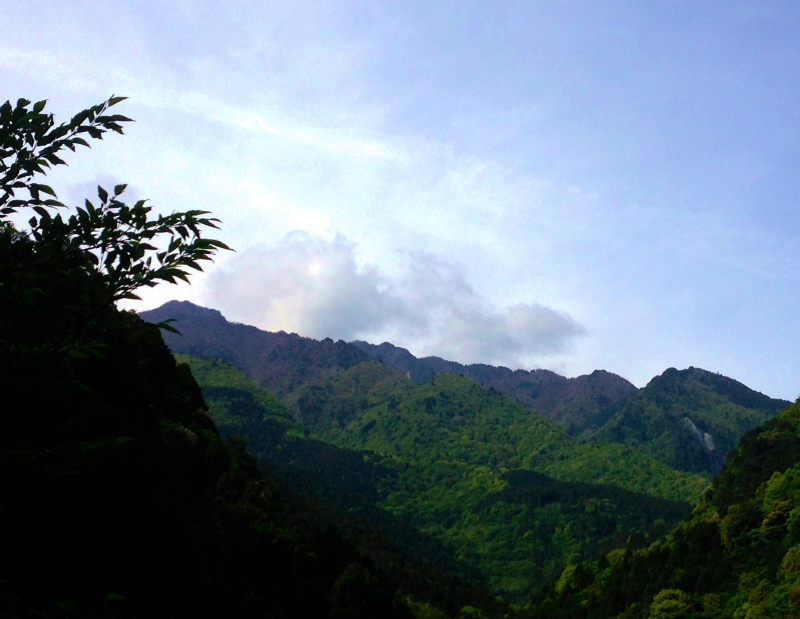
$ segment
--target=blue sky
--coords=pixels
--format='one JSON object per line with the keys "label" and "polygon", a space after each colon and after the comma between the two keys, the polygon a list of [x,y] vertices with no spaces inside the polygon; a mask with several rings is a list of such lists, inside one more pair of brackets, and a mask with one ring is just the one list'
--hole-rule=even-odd
{"label": "blue sky", "polygon": [[800,6],[796,2],[674,1],[636,2],[292,2],[41,2],[5,2],[0,29],[0,99],[46,99],[59,120],[117,93],[131,97],[118,108],[137,123],[74,157],[50,179],[61,197],[78,204],[99,184],[128,182],[131,198],[145,197],[163,211],[207,208],[224,221],[219,237],[235,248],[189,287],[164,285],[143,295],[141,310],[178,297],[220,309],[229,319],[316,337],[391,341],[417,354],[527,368],[545,367],[572,377],[601,367],[642,385],[669,367],[700,367],[727,375],[772,396],[793,399],[800,395],[800,214]]}

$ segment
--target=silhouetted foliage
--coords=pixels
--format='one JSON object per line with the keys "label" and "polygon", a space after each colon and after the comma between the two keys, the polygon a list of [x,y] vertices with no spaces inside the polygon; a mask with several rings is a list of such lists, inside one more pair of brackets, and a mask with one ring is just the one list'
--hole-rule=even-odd
{"label": "silhouetted foliage", "polygon": [[[43,103],[0,106],[0,173],[2,177],[0,251],[0,391],[4,400],[0,420],[0,536],[3,556],[0,565],[0,615],[11,617],[361,617],[367,612],[386,617],[409,617],[386,578],[337,534],[323,534],[315,524],[314,509],[262,474],[241,440],[222,441],[188,368],[176,365],[156,327],[114,307],[114,300],[131,296],[138,286],[181,278],[224,244],[200,238],[199,228],[215,225],[198,211],[151,219],[143,203],[128,208],[118,200],[124,185],[109,194],[99,188],[100,207],[88,204],[65,220],[49,211],[62,205],[40,197],[56,193],[31,178],[62,162],[57,150],[86,144],[80,134],[96,138],[128,119],[102,114],[121,99],[113,98],[57,127],[50,116],[42,115]],[[5,218],[24,208],[35,212],[26,231],[17,229]],[[146,242],[162,233],[169,239],[161,252]],[[351,600],[354,590],[368,600],[363,608]]]}

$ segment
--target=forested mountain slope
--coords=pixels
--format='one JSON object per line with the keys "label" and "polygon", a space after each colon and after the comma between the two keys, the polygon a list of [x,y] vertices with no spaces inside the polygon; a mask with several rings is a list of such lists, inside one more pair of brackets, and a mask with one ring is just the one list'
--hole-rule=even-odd
{"label": "forested mountain slope", "polygon": [[352,344],[373,358],[379,360],[409,376],[414,382],[423,383],[436,373],[453,372],[512,397],[543,416],[556,422],[571,434],[576,435],[589,428],[597,426],[604,410],[636,390],[635,386],[620,376],[601,370],[574,378],[567,378],[548,370],[541,369],[526,371],[480,364],[465,365],[435,357],[416,358],[406,350],[386,342],[378,346],[355,340]]}
{"label": "forested mountain slope", "polygon": [[672,368],[652,380],[647,386],[619,402],[607,411],[608,419],[598,430],[585,432],[584,436],[598,442],[621,442],[635,447],[680,470],[718,473],[726,454],[736,446],[739,439],[745,432],[763,422],[791,403],[770,398],[732,379],[697,368],[679,371]]}
{"label": "forested mountain slope", "polygon": [[226,360],[284,401],[292,413],[299,416],[298,400],[302,390],[307,401],[315,397],[308,394],[309,385],[321,385],[350,367],[374,357],[420,384],[439,373],[453,372],[512,397],[540,415],[552,420],[582,440],[600,443],[619,442],[643,451],[673,468],[708,475],[717,473],[726,455],[743,433],[776,413],[790,402],[769,398],[732,379],[696,368],[680,371],[670,369],[640,390],[619,376],[599,370],[585,376],[569,379],[546,370],[524,371],[478,364],[467,366],[433,357],[418,359],[404,349],[385,343],[377,347],[363,342],[348,343],[328,339],[321,342],[286,333],[268,333],[250,326],[228,322],[220,313],[185,302],[171,302],[141,315],[151,323],[173,318],[183,335],[164,334],[172,351]]}
{"label": "forested mountain slope", "polygon": [[418,382],[424,382],[438,372],[455,372],[510,396],[563,427],[572,435],[598,442],[621,442],[645,451],[673,468],[707,474],[717,473],[728,451],[734,448],[740,436],[791,403],[767,397],[732,379],[697,368],[680,371],[670,369],[654,379],[643,389],[638,389],[620,376],[598,370],[589,375],[568,379],[546,370],[524,371],[478,364],[464,365],[434,357],[416,358],[406,350],[387,343],[377,346],[357,341],[352,344],[369,355],[405,373]]}
{"label": "forested mountain slope", "polygon": [[775,418],[746,434],[715,480],[712,489],[690,518],[686,519],[664,538],[640,551],[614,551],[597,561],[568,567],[557,581],[533,594],[528,616],[538,619],[602,619],[615,617],[646,618],[776,618],[787,619],[800,617],[800,404],[800,399]]}
{"label": "forested mountain slope", "polygon": [[282,403],[231,366],[219,360],[195,358],[188,355],[177,355],[177,361],[188,364],[199,382],[211,416],[223,436],[240,435],[248,439],[249,449],[257,458],[260,465],[285,486],[293,489],[317,507],[322,515],[320,522],[335,526],[378,565],[385,569],[394,583],[405,591],[435,602],[444,608],[455,600],[486,608],[494,603],[484,578],[467,564],[457,562],[453,554],[437,539],[422,533],[408,522],[377,506],[389,487],[398,485],[398,472],[393,463],[372,452],[344,449],[312,437],[299,422],[289,415]]}
{"label": "forested mountain slope", "polygon": [[510,599],[521,600],[533,583],[558,574],[566,562],[646,539],[654,525],[669,526],[688,512],[688,504],[675,500],[696,497],[706,486],[702,479],[678,473],[623,445],[594,445],[577,442],[559,428],[510,399],[455,374],[438,375],[426,385],[417,385],[389,368],[374,361],[353,366],[323,384],[312,385],[295,400],[303,427],[328,443],[303,435],[303,430],[280,405],[233,368],[219,361],[179,355],[179,360],[189,362],[222,432],[241,432],[249,437],[251,451],[279,478],[293,484],[311,500],[326,506],[331,515],[344,510],[351,539],[370,552],[367,530],[375,531],[411,556],[427,554],[430,568],[444,568],[470,577],[475,584],[487,583]]}

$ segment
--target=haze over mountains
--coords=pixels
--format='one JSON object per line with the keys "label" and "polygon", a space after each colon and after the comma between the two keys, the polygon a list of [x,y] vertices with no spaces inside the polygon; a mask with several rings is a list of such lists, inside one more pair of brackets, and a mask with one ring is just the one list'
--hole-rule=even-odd
{"label": "haze over mountains", "polygon": [[174,301],[140,315],[147,321],[158,322],[172,318],[182,335],[164,333],[166,343],[175,352],[220,359],[234,366],[281,399],[297,399],[297,389],[305,383],[317,381],[332,370],[343,370],[375,358],[421,385],[437,373],[454,372],[513,398],[543,417],[550,419],[583,441],[626,443],[681,471],[710,474],[717,473],[727,453],[742,434],[789,405],[788,401],[769,398],[732,379],[697,368],[678,371],[671,367],[640,390],[622,377],[601,370],[571,379],[547,370],[520,371],[480,364],[464,365],[436,357],[416,358],[408,351],[386,342],[378,346],[364,342],[318,341],[285,332],[269,333],[250,326],[228,322],[220,312],[189,303]]}

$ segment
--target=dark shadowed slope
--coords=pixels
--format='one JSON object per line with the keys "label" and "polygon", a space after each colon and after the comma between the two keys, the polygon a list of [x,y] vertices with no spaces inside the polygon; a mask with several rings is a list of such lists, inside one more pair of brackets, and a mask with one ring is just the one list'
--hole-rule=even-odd
{"label": "dark shadowed slope", "polygon": [[[314,508],[259,472],[243,441],[222,442],[188,368],[176,365],[156,329],[126,312],[106,310],[101,327],[85,336],[102,351],[102,356],[78,357],[65,366],[49,362],[58,354],[28,345],[2,350],[4,413],[0,426],[0,535],[3,559],[0,563],[0,617],[99,617],[109,619],[148,617],[342,617],[367,603],[363,616],[410,617],[400,601],[395,602],[396,583],[390,583],[334,531],[317,528]],[[6,338],[23,330],[19,320],[4,321],[0,334]],[[27,372],[32,353],[37,355],[38,373]]]}

